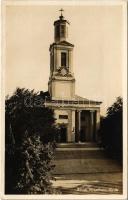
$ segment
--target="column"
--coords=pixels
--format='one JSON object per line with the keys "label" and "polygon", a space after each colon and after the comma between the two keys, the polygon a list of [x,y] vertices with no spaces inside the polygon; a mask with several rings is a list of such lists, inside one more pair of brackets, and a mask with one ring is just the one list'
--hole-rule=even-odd
{"label": "column", "polygon": [[75,110],[72,110],[72,134],[71,141],[74,142],[75,142]]}
{"label": "column", "polygon": [[68,121],[67,134],[67,142],[72,142],[72,111],[70,110],[68,110]]}
{"label": "column", "polygon": [[94,110],[90,110],[90,115],[91,121],[91,125],[90,129],[91,127],[90,134],[90,141],[93,141],[93,137],[94,125]]}
{"label": "column", "polygon": [[96,142],[98,139],[98,131],[100,127],[100,110],[99,108],[96,112]]}
{"label": "column", "polygon": [[76,132],[77,130],[76,137],[76,142],[80,142],[80,137],[81,123],[81,111],[80,110],[78,111],[77,109],[77,128]]}
{"label": "column", "polygon": [[[80,137],[81,124],[81,111],[78,112],[79,117],[78,115],[79,119],[79,137]],[[79,139],[80,139],[81,138],[79,138]]]}

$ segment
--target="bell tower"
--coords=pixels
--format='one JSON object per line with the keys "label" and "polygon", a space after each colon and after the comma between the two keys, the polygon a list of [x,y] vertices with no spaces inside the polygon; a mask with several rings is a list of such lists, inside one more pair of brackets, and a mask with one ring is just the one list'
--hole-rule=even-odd
{"label": "bell tower", "polygon": [[62,15],[63,9],[61,9],[61,14],[59,17],[59,19],[54,22],[54,43],[51,44],[49,49],[50,53],[50,75],[48,85],[50,95],[52,99],[70,99],[68,100],[74,99],[75,95],[75,80],[73,72],[73,51],[74,45],[70,43],[67,41],[68,35],[68,28],[69,22],[66,20],[64,18],[63,13]]}

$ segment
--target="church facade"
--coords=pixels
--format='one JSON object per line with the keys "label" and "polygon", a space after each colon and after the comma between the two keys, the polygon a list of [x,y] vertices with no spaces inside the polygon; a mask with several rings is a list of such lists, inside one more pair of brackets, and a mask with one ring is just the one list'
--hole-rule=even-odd
{"label": "church facade", "polygon": [[73,71],[73,53],[74,45],[67,41],[68,31],[68,27],[69,21],[65,20],[61,12],[59,19],[54,22],[54,43],[51,44],[49,49],[50,53],[50,75],[48,85],[48,90],[51,98],[45,101],[45,106],[50,108],[54,110],[55,117],[59,132],[57,138],[56,137],[57,142],[63,143],[72,142],[93,142],[97,140],[97,132],[99,127],[100,121],[100,106],[101,102],[86,99],[75,94],[75,79]]}

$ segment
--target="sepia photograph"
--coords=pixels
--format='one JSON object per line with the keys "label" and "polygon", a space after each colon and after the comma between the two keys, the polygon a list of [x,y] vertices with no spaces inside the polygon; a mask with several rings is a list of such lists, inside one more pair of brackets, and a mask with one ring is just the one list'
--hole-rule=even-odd
{"label": "sepia photograph", "polygon": [[2,95],[2,134],[1,138],[2,160],[1,170],[2,180],[2,199],[95,199],[127,199],[127,99],[126,93],[127,88],[126,43],[126,9],[127,5],[126,1],[76,1],[16,0],[2,0],[2,7]]}

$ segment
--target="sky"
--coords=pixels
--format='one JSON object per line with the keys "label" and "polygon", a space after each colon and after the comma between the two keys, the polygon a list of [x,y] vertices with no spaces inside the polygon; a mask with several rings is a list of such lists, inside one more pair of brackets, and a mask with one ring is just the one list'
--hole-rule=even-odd
{"label": "sky", "polygon": [[6,6],[6,21],[5,30],[6,46],[5,53],[6,57],[5,74],[5,93],[10,95],[15,91],[16,87],[22,87],[30,89],[35,89],[35,91],[48,91],[48,82],[50,71],[50,60],[49,47],[54,41],[54,28],[53,24],[55,20],[57,20],[60,14],[59,12],[60,8],[64,8],[64,16],[70,23],[68,30],[68,37],[67,41],[75,45],[73,55],[73,65],[76,82],[76,94],[89,99],[102,101],[101,110],[101,114],[105,115],[107,107],[111,105],[115,101],[117,96],[122,96],[122,67],[123,62],[122,57],[123,19],[122,5],[111,6],[105,5],[88,5],[78,6],[72,5],[68,6],[64,5],[32,5],[10,5]]}

